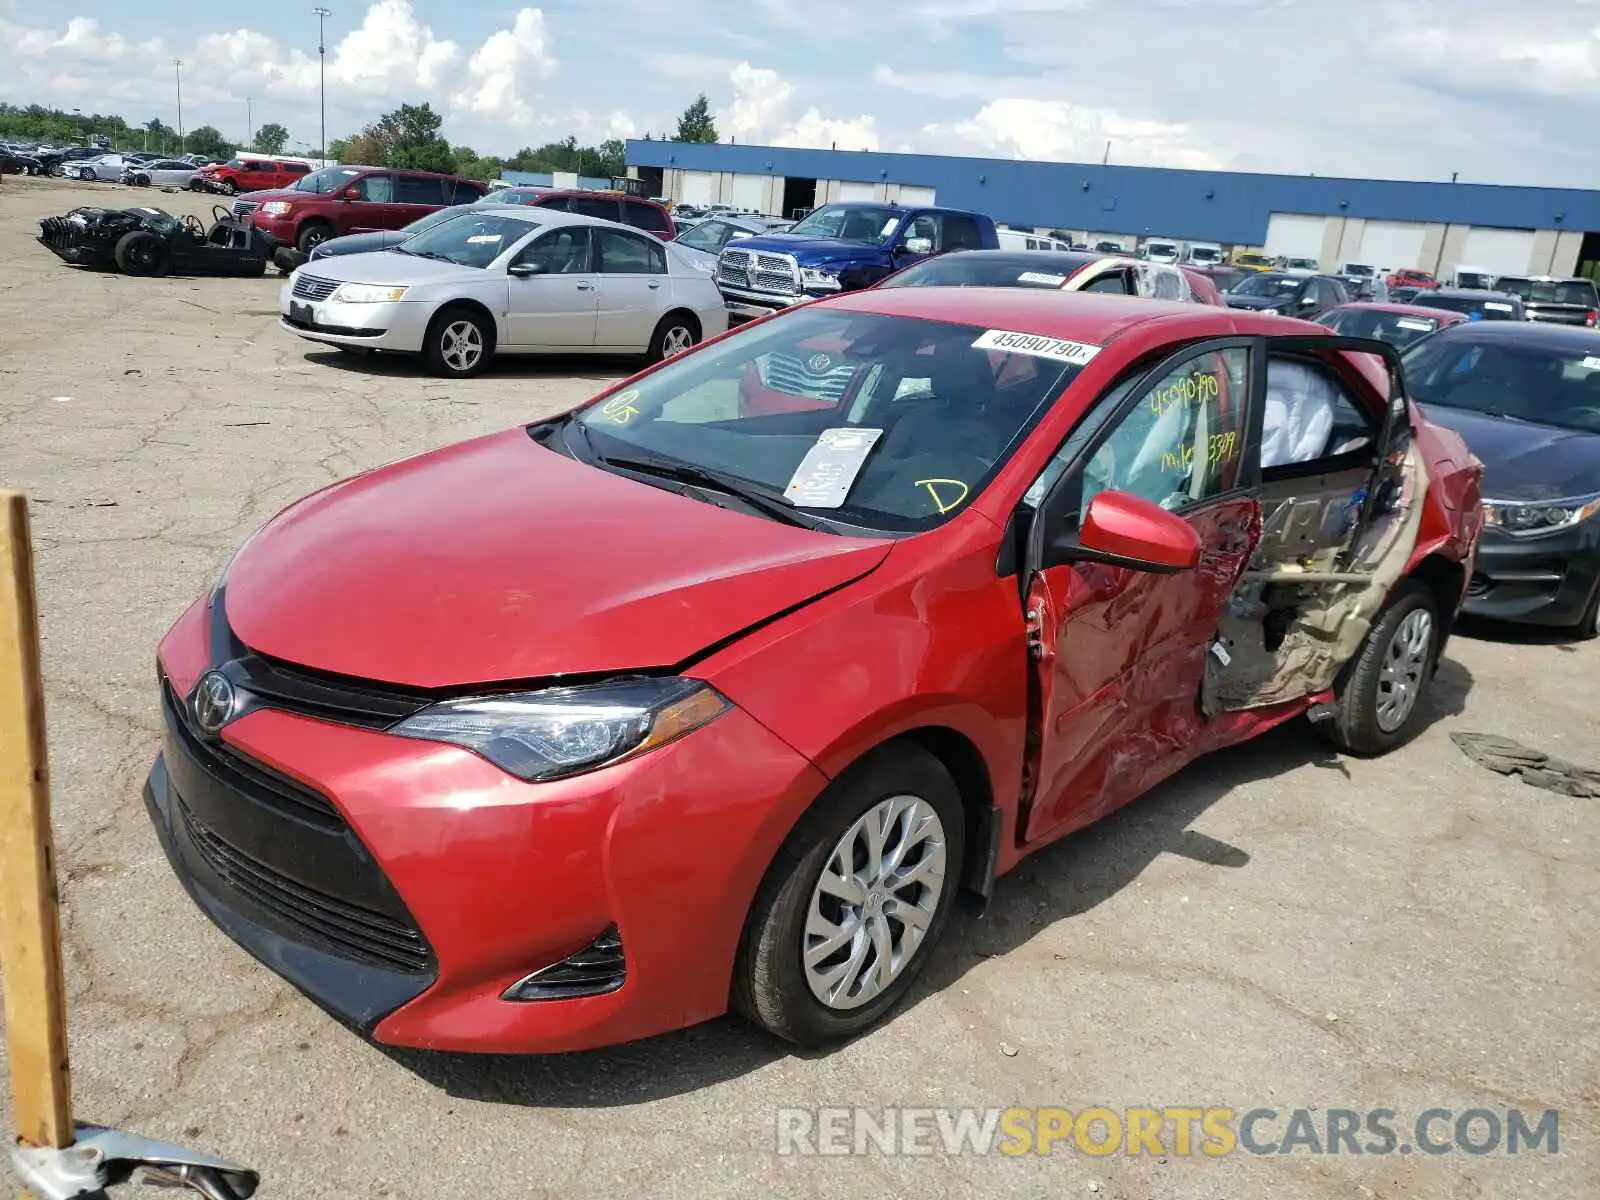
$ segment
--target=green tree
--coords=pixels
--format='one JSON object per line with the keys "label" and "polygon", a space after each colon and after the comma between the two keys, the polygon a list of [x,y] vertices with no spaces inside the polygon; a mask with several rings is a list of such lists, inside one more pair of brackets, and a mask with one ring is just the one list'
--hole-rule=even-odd
{"label": "green tree", "polygon": [[226,158],[232,154],[233,146],[220,131],[210,125],[204,125],[189,132],[184,140],[184,145],[189,152],[209,157]]}
{"label": "green tree", "polygon": [[679,118],[676,139],[681,142],[714,143],[719,140],[715,126],[710,114],[707,96],[702,92],[689,106]]}
{"label": "green tree", "polygon": [[289,140],[289,131],[280,123],[267,123],[255,131],[252,144],[255,151],[272,155],[280,154]]}
{"label": "green tree", "polygon": [[626,152],[625,143],[619,139],[609,139],[598,147],[599,169],[596,173],[607,178],[622,176],[626,171]]}

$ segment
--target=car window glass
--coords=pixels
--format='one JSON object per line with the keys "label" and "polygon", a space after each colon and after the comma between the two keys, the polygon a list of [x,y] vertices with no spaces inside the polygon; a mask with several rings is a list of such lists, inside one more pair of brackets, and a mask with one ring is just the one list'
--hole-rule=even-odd
{"label": "car window glass", "polygon": [[901,238],[903,242],[915,238],[928,240],[938,247],[937,237],[938,231],[936,223],[932,215],[928,214],[921,214],[909,221],[902,233]]}
{"label": "car window glass", "polygon": [[665,215],[661,210],[652,205],[636,201],[624,201],[623,206],[625,223],[655,233],[666,233],[669,229]]}
{"label": "car window glass", "polygon": [[396,198],[399,203],[437,205],[441,203],[443,194],[441,180],[422,176],[407,176],[403,175],[398,177],[395,183]]}
{"label": "car window glass", "polygon": [[609,197],[574,196],[570,198],[570,211],[592,217],[615,221],[619,219],[619,206],[616,199]]}
{"label": "car window glass", "polygon": [[[565,196],[550,196],[548,197],[537,197],[530,202],[535,206],[549,208],[561,211],[570,211],[570,198]],[[524,202],[519,198],[517,202]]]}
{"label": "car window glass", "polygon": [[589,272],[589,230],[587,226],[576,225],[558,227],[538,238],[518,254],[516,264],[534,266],[540,274],[570,274]]}
{"label": "car window glass", "polygon": [[612,229],[596,228],[594,234],[596,253],[596,269],[606,274],[663,274],[667,271],[664,248],[658,243],[652,243],[641,237]]}
{"label": "car window glass", "polygon": [[1085,466],[1081,514],[1099,491],[1116,490],[1135,495],[1170,510],[1180,510],[1231,489],[1240,478],[1244,437],[1249,355],[1242,347],[1203,352],[1166,372],[1122,416]]}
{"label": "car window glass", "polygon": [[394,201],[394,180],[392,176],[381,174],[364,176],[355,186],[361,191],[361,200],[377,203],[389,203]]}
{"label": "car window glass", "polygon": [[1269,361],[1263,411],[1261,465],[1263,469],[1291,466],[1307,466],[1375,444],[1375,431],[1371,421],[1351,399],[1345,387],[1324,369],[1296,359],[1273,356]]}
{"label": "car window glass", "polygon": [[1087,292],[1129,295],[1130,291],[1125,271],[1115,270],[1099,277],[1079,290]]}
{"label": "car window glass", "polygon": [[732,236],[735,227],[723,221],[711,220],[700,223],[676,238],[678,242],[692,248],[713,253],[718,252]]}

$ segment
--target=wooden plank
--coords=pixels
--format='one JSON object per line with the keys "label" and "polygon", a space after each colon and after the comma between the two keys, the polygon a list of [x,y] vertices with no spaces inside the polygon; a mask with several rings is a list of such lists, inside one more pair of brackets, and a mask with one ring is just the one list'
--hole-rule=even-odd
{"label": "wooden plank", "polygon": [[17,1135],[24,1143],[60,1149],[74,1142],[66,1034],[66,1002],[48,776],[44,701],[39,649],[34,575],[26,496],[0,490],[0,966],[3,970],[5,1025]]}

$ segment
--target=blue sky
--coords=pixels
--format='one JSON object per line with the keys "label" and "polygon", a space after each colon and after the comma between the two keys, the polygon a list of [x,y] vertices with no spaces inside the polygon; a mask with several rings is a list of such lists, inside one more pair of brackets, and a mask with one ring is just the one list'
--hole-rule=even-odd
{"label": "blue sky", "polygon": [[[1600,0],[1548,0],[1520,10],[1493,0],[779,0],[678,4],[654,0],[548,0],[536,6],[433,0],[331,1],[327,27],[329,137],[344,135],[399,102],[430,102],[446,116],[445,135],[489,154],[576,134],[584,142],[665,129],[698,91],[707,92],[723,135],[740,141],[1099,161],[1109,139],[1114,162],[1335,174],[1600,187],[1600,161],[1586,135],[1600,116]],[[317,144],[316,21],[309,4],[216,6],[176,0],[0,0],[0,36],[10,48],[0,99],[121,112],[131,119],[176,119],[171,58],[184,58],[184,125],[210,124],[242,137],[248,96],[256,123],[281,121],[296,144]]]}

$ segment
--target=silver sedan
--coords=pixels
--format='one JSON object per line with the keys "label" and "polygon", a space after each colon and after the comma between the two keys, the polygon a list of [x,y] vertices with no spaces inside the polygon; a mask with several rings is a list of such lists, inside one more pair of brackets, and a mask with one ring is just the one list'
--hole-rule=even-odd
{"label": "silver sedan", "polygon": [[156,160],[143,163],[130,163],[123,172],[122,181],[134,186],[144,186],[189,188],[200,170],[197,166],[184,160]]}
{"label": "silver sedan", "polygon": [[107,154],[91,159],[85,159],[64,163],[64,174],[70,178],[75,178],[85,181],[121,181],[126,170],[136,164],[120,154]]}

